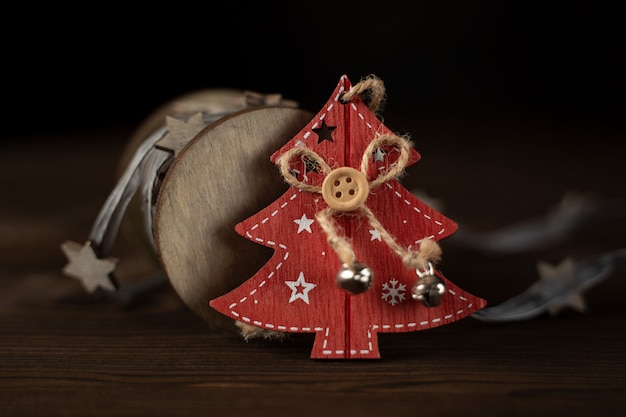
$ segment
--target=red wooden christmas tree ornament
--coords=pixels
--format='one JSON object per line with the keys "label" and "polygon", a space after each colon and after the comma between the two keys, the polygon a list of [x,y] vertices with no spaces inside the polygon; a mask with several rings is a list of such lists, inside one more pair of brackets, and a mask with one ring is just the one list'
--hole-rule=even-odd
{"label": "red wooden christmas tree ornament", "polygon": [[406,167],[421,159],[405,138],[397,136],[382,123],[355,92],[348,78],[344,74],[325,105],[305,127],[271,157],[291,187],[276,201],[236,226],[236,231],[247,239],[274,249],[273,256],[254,276],[235,289],[211,301],[209,306],[239,322],[265,330],[283,332],[316,332],[311,358],[380,358],[376,333],[417,331],[452,323],[484,307],[486,301],[464,291],[449,281],[434,266],[441,255],[436,242],[456,232],[456,223],[429,207],[400,185],[397,178]]}

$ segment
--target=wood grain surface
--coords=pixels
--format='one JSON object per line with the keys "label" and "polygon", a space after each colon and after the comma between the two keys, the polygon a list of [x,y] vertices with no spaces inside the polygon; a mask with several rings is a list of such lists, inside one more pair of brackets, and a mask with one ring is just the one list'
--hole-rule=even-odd
{"label": "wood grain surface", "polygon": [[[623,416],[626,412],[626,311],[624,302],[626,270],[619,268],[605,281],[586,291],[587,313],[565,310],[561,315],[510,323],[484,323],[471,318],[424,332],[380,335],[381,361],[320,361],[308,359],[313,340],[310,334],[297,334],[282,342],[267,340],[242,341],[236,334],[212,330],[168,285],[134,299],[117,302],[86,294],[78,282],[60,273],[66,261],[58,246],[65,240],[83,241],[115,181],[117,165],[131,131],[120,128],[31,137],[14,142],[0,153],[0,414],[4,416],[90,416],[309,415],[366,416],[370,415],[501,416]],[[419,190],[440,203],[441,211],[464,227],[486,232],[546,213],[569,192],[589,193],[601,200],[625,199],[621,144],[625,131],[598,125],[483,115],[430,115],[408,108],[400,115],[389,112],[384,123],[392,129],[410,132],[423,160],[410,169],[402,182],[409,190]],[[446,275],[493,306],[525,289],[537,280],[536,261],[559,262],[567,256],[584,257],[626,246],[626,223],[622,216],[604,217],[553,244],[521,253],[487,254],[457,244],[452,237],[443,242]],[[111,255],[120,259],[118,278],[126,283],[142,278],[152,265],[135,242],[121,236]]]}
{"label": "wood grain surface", "polygon": [[[281,165],[281,173],[292,171],[289,190],[250,217],[237,224],[236,230],[243,238],[272,250],[272,258],[240,286],[227,294],[211,301],[211,307],[243,323],[263,330],[316,333],[311,359],[379,359],[378,333],[418,331],[449,324],[466,317],[483,307],[484,301],[446,280],[447,294],[438,305],[426,306],[411,297],[410,292],[418,278],[417,269],[424,269],[424,264],[407,265],[402,254],[391,248],[390,240],[402,251],[422,252],[422,241],[438,241],[454,234],[456,224],[421,201],[397,183],[394,172],[398,172],[418,161],[419,154],[399,137],[389,144],[380,138],[395,137],[358,96],[345,103],[341,98],[344,91],[353,91],[351,82],[345,75],[330,94],[328,100],[308,123],[272,154],[270,160]],[[357,265],[364,265],[373,277],[366,290],[356,294],[345,290],[336,281],[340,268],[359,270]],[[329,213],[326,227],[322,226],[321,213]],[[345,239],[341,254],[337,244],[330,242]],[[376,239],[372,232],[386,235],[385,239]],[[375,149],[382,154],[379,161],[374,160]],[[381,184],[370,191],[370,184]],[[307,150],[306,159],[299,152]],[[334,189],[324,192],[326,186]],[[347,281],[355,281],[352,275]]]}
{"label": "wood grain surface", "polygon": [[272,255],[267,249],[250,243],[234,232],[236,224],[280,195],[287,188],[278,171],[268,158],[270,154],[288,140],[311,118],[311,114],[301,109],[272,107],[245,110],[228,116],[209,126],[194,138],[170,167],[159,192],[155,222],[155,236],[162,265],[172,285],[184,301],[213,328],[233,328],[232,319],[217,312],[209,306],[209,301],[233,289],[246,279]]}

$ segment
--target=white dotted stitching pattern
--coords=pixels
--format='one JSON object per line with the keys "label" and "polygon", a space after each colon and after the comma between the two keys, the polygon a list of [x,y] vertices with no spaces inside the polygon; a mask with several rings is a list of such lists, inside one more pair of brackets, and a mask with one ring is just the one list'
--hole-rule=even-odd
{"label": "white dotted stitching pattern", "polygon": [[[253,324],[259,327],[264,327],[271,330],[277,329],[281,331],[289,330],[295,332],[300,331],[309,332],[312,330],[316,332],[324,332],[324,336],[322,353],[325,355],[342,355],[345,353],[343,349],[334,350],[326,349],[329,340],[330,328],[326,327],[302,327],[279,325],[272,323],[266,323],[243,316],[235,310],[236,306],[247,301],[274,276],[276,271],[282,267],[283,263],[289,256],[289,252],[285,252],[284,259],[275,266],[275,270],[269,273],[266,279],[262,280],[257,287],[250,291],[249,296],[245,296],[238,301],[228,305],[232,315],[238,320]],[[372,331],[380,328],[384,329],[388,329],[392,328],[401,329],[405,327],[412,328],[429,325],[429,321],[421,321],[420,323],[412,322],[405,324],[378,324],[371,325],[367,332],[368,344],[368,348],[358,350],[358,354],[369,354],[373,351]],[[250,232],[258,229],[261,225],[265,226],[270,218],[266,217],[259,223],[252,226],[245,234],[249,239],[272,246],[277,246],[284,250],[288,249],[285,244],[253,237]],[[327,112],[333,109],[335,103],[331,103],[327,108],[325,113],[320,116],[320,120],[324,119]],[[338,101],[344,90],[343,85],[334,98],[334,102]],[[360,119],[365,120],[355,105],[351,102],[351,108],[357,112]],[[412,207],[416,212],[422,214],[424,218],[433,221],[428,215],[421,213],[418,207]],[[409,201],[403,198],[399,192],[395,190],[395,195],[403,200],[405,204],[410,205]],[[441,322],[442,318],[435,318],[430,321],[433,324]],[[448,314],[442,319],[447,320],[453,318],[453,314]],[[279,210],[274,210],[269,217],[274,217],[278,214]],[[296,192],[288,200],[293,201],[298,197]],[[288,206],[289,202],[284,202],[280,207],[281,210]],[[462,315],[465,310],[457,310],[456,315]],[[357,355],[357,350],[350,350],[350,355]],[[305,139],[310,136],[311,132],[306,132],[303,137]],[[366,122],[366,126],[373,131],[372,125]],[[444,227],[437,234],[444,234]],[[448,290],[449,294],[456,295],[454,291]],[[386,186],[393,190],[392,185],[387,183]],[[467,302],[466,298],[461,296],[460,299]],[[471,308],[473,304],[469,303],[467,309]],[[435,221],[436,224],[441,225],[441,222]],[[378,136],[378,132],[373,132]]]}
{"label": "white dotted stitching pattern", "polygon": [[[412,209],[417,213],[421,214],[425,219],[430,221],[441,227],[436,233],[437,235],[441,235],[445,233],[445,228],[441,222],[433,219],[428,215],[424,213],[417,207],[413,205]],[[393,195],[400,199],[407,205],[411,205],[410,201],[404,198],[402,194],[399,191],[395,190],[393,185],[389,183],[385,183],[386,187],[393,191]],[[419,240],[414,243],[418,243],[422,240],[427,239],[431,239],[435,237],[435,235],[431,235]]]}

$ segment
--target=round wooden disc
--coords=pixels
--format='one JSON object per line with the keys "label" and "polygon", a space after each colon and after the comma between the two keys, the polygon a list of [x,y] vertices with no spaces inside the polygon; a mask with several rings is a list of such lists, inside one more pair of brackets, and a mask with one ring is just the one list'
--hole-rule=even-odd
{"label": "round wooden disc", "polygon": [[[162,105],[155,110],[136,128],[122,153],[117,172],[118,179],[123,173],[136,151],[151,134],[166,125],[166,116],[182,119],[188,118],[201,111],[207,114],[227,114],[236,112],[247,108],[245,90],[221,88],[215,88],[188,92]],[[144,224],[144,213],[142,195],[136,194],[131,200],[121,229],[128,239],[132,239],[145,249],[158,269],[158,263]]]}
{"label": "round wooden disc", "polygon": [[268,261],[272,253],[270,249],[251,242],[234,231],[235,225],[268,205],[286,191],[287,187],[276,166],[268,158],[310,121],[313,115],[300,109],[283,107],[266,107],[246,110],[229,115],[204,129],[187,145],[170,167],[159,191],[155,217],[155,238],[162,266],[175,290],[188,307],[208,322],[211,328],[234,329],[234,321],[211,308],[208,301],[233,289],[249,278]]}

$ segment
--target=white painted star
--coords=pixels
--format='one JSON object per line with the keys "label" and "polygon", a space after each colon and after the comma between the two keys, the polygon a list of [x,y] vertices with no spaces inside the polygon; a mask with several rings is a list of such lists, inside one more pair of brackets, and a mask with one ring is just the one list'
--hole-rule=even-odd
{"label": "white painted star", "polygon": [[378,161],[383,162],[386,154],[381,148],[376,148],[376,149],[373,153],[373,160],[374,162]]}
{"label": "white painted star", "polygon": [[64,274],[70,276],[79,280],[87,291],[91,293],[95,292],[99,288],[108,291],[115,291],[116,287],[110,275],[113,271],[118,261],[116,258],[98,258],[94,250],[89,241],[83,245],[70,241],[66,241],[60,246],[69,261],[63,270]]}
{"label": "white painted star", "polygon": [[291,288],[292,293],[288,302],[291,303],[298,299],[302,300],[309,305],[309,293],[312,289],[316,287],[316,284],[306,282],[304,276],[303,272],[300,272],[297,281],[285,281],[285,284]]}
{"label": "white painted star", "polygon": [[297,233],[300,234],[301,232],[305,230],[309,233],[313,233],[310,227],[313,222],[314,224],[314,220],[312,219],[307,218],[306,214],[303,214],[301,218],[293,220],[294,223],[298,224],[298,228]]}
{"label": "white painted star", "polygon": [[372,229],[368,231],[371,235],[371,237],[370,241],[376,240],[381,241],[381,235],[379,231],[375,229]]}

